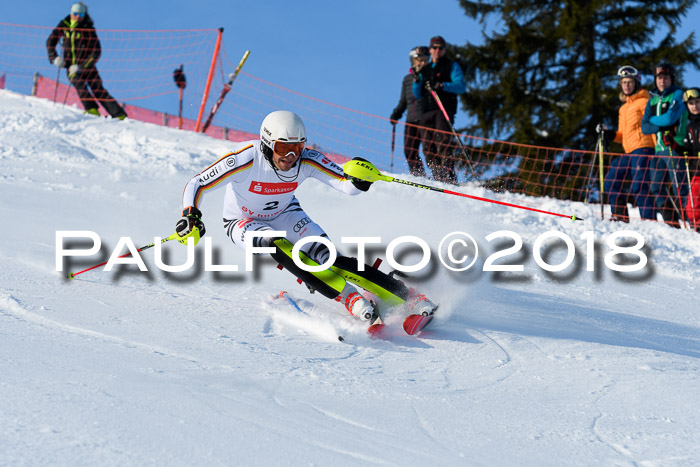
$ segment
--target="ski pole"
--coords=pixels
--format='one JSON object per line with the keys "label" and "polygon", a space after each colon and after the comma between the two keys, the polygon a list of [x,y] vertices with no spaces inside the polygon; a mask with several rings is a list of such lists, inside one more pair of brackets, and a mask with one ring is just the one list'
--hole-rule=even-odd
{"label": "ski pole", "polygon": [[[53,102],[55,105],[56,101],[58,88],[60,80],[60,76],[61,68],[63,67],[57,67],[57,71],[56,82],[54,92]],[[61,46],[61,54],[56,56],[61,58],[63,54],[63,50]]]}
{"label": "ski pole", "polygon": [[[280,291],[280,297],[285,299],[294,309],[303,315],[311,317],[311,315],[302,309],[294,299],[285,291]],[[338,335],[337,337],[339,341],[343,342],[345,340],[343,335]]]}
{"label": "ski pole", "polygon": [[202,133],[206,132],[219,108],[223,101],[226,95],[230,90],[237,76],[244,64],[250,53],[247,49],[242,58],[234,72],[229,75],[229,80],[224,86],[219,97],[214,105],[211,110],[209,115],[202,128]]}
{"label": "ski pole", "polygon": [[[89,271],[102,266],[106,265],[109,261],[104,261],[106,262],[101,263],[78,272],[73,273],[69,273],[68,278],[73,279],[78,275]],[[161,239],[160,244],[164,243],[170,240],[178,238],[178,233],[174,233],[166,238]],[[137,252],[140,252],[155,246],[155,242],[144,246],[137,249]],[[131,251],[125,254],[118,257],[119,258],[123,258],[131,255]]]}
{"label": "ski pole", "polygon": [[464,155],[469,169],[472,175],[472,177],[476,179],[477,177],[472,164],[471,159],[469,154],[463,146],[459,136],[455,130],[443,105],[438,95],[432,88],[428,81],[425,85],[427,90],[431,93],[447,122],[452,132],[455,137],[463,155]]}
{"label": "ski pole", "polygon": [[53,99],[53,103],[56,103],[56,100],[58,88],[59,83],[60,75],[61,68],[57,68],[57,73],[55,86]]}
{"label": "ski pole", "polygon": [[70,89],[72,82],[70,78],[69,77],[69,82],[67,86],[66,85],[66,90],[63,101],[62,105],[65,106]]}
{"label": "ski pole", "polygon": [[675,191],[679,201],[680,209],[678,208],[679,220],[686,229],[685,216],[682,207],[682,199],[678,179],[676,170],[675,165],[673,153],[672,149],[669,146],[669,165],[670,163],[672,177],[671,178]]}
{"label": "ski pole", "polygon": [[573,221],[584,219],[573,215],[567,215],[528,207],[490,199],[430,186],[399,179],[381,174],[377,168],[369,162],[358,160],[350,160],[344,164],[343,169],[346,174],[352,177],[371,182],[379,181],[392,182],[398,183],[428,190],[435,191],[450,195],[458,196],[505,206],[512,207],[555,216],[571,219]]}
{"label": "ski pole", "polygon": [[395,141],[396,123],[392,123],[392,129],[391,150],[390,171],[394,172],[393,171],[394,154],[395,146]]}
{"label": "ski pole", "polygon": [[585,179],[586,186],[585,203],[588,204],[589,197],[591,188],[591,178],[592,178],[595,165],[595,160],[596,154],[598,150],[599,140],[597,140],[596,143],[595,152],[592,156],[587,175]]}
{"label": "ski pole", "polygon": [[[673,209],[676,213],[680,219],[680,211],[674,199],[674,195],[668,185],[666,185],[665,190]],[[680,225],[680,221],[679,222],[679,227]]]}
{"label": "ski pole", "polygon": [[[689,161],[687,152],[684,152],[685,163],[686,167],[686,173],[688,181],[688,195],[690,199],[691,211],[693,214],[693,226],[694,230],[698,230],[697,226],[697,222],[695,214],[695,207],[692,189],[692,186],[689,165]],[[690,223],[690,218],[689,221]]]}
{"label": "ski pole", "polygon": [[599,139],[599,143],[598,147],[599,151],[599,166],[600,192],[601,214],[601,220],[604,220],[604,161],[603,157],[604,149],[604,145],[603,136],[604,135],[600,134]]}
{"label": "ski pole", "polygon": [[301,308],[294,299],[293,300],[286,291],[281,291],[280,293],[280,297],[285,299],[292,307],[302,314],[307,315],[308,317],[308,313],[307,313],[302,309]]}

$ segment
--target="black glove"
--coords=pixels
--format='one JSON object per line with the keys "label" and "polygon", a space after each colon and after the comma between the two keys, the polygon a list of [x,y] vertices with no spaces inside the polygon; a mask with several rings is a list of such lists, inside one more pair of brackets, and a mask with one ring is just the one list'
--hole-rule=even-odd
{"label": "black glove", "polygon": [[436,91],[442,88],[443,87],[443,83],[439,81],[434,77],[429,81],[430,87],[431,89],[435,91]]}
{"label": "black glove", "polygon": [[679,147],[677,143],[674,138],[674,134],[671,132],[665,132],[663,135],[663,139],[664,145],[673,150],[673,151],[677,151],[678,147]]}
{"label": "black glove", "polygon": [[420,72],[421,71],[415,68],[412,68],[410,72],[415,83],[416,82],[420,82],[421,77]]}
{"label": "black glove", "polygon": [[[344,175],[346,179],[350,180],[353,185],[359,190],[364,192],[368,191],[373,182],[368,181],[356,178],[349,175],[346,172]],[[362,161],[365,162],[370,162],[365,159],[358,157],[354,157],[352,160]]]}
{"label": "black glove", "polygon": [[432,66],[431,64],[427,64],[423,66],[419,72],[421,76],[424,83],[426,83],[433,79],[433,75],[434,75]]}
{"label": "black glove", "polygon": [[397,121],[401,118],[403,112],[401,112],[395,109],[392,113],[390,117],[390,120]]}
{"label": "black glove", "polygon": [[201,219],[202,213],[195,207],[189,207],[183,210],[182,217],[177,223],[175,228],[176,232],[180,237],[184,237],[191,233],[196,226],[199,229],[200,237],[205,235],[205,227]]}

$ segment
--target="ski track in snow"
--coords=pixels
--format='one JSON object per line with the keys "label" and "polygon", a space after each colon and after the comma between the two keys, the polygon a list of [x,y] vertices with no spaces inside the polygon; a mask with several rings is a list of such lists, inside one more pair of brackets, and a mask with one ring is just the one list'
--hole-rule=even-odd
{"label": "ski track in snow", "polygon": [[[81,115],[81,111],[0,90],[0,184],[3,218],[13,220],[0,250],[0,464],[15,465],[505,465],[700,465],[700,378],[700,318],[693,304],[700,302],[700,245],[698,234],[644,221],[622,226],[598,220],[598,206],[490,192],[477,186],[457,187],[471,194],[582,216],[587,220],[577,223],[387,183],[375,183],[369,193],[350,198],[312,181],[299,188],[298,200],[337,244],[341,236],[381,236],[383,245],[402,235],[419,235],[435,250],[443,235],[462,230],[476,237],[481,253],[474,270],[451,274],[440,267],[411,283],[441,305],[434,322],[416,338],[404,334],[399,310],[387,310],[388,339],[375,339],[338,304],[308,292],[288,274],[263,261],[255,274],[194,271],[169,275],[154,269],[153,250],[141,253],[150,272],[141,274],[133,265],[108,272],[98,269],[67,280],[65,275],[104,260],[121,236],[130,236],[139,247],[171,233],[180,212],[180,197],[185,181],[230,150],[231,143],[128,120],[121,122]],[[606,237],[624,227],[643,235],[652,261],[642,275],[614,274],[603,266]],[[531,249],[538,236],[551,229],[567,233],[577,245],[577,264],[559,274],[547,274],[535,265]],[[55,271],[56,230],[92,230],[101,236],[104,255],[69,262],[63,274]],[[484,238],[501,229],[521,235],[525,250],[506,259],[524,264],[524,272],[495,274],[478,271],[487,256],[499,249]],[[227,239],[220,221],[222,190],[205,195],[201,205],[208,232],[223,263],[244,265],[244,256]],[[598,247],[595,272],[585,271],[585,246],[581,234],[592,230]],[[163,247],[170,265],[185,262],[184,249],[172,241]],[[286,289],[309,315],[300,314],[282,300],[269,299]],[[551,264],[563,260],[563,249],[551,250]],[[339,245],[340,253],[353,254],[347,245]],[[377,248],[368,261],[384,254]]]}
{"label": "ski track in snow", "polygon": [[39,325],[48,329],[74,334],[91,339],[97,339],[131,349],[136,349],[162,356],[180,359],[190,363],[194,363],[199,365],[204,368],[216,368],[233,371],[233,367],[200,362],[197,358],[190,355],[181,354],[164,348],[143,343],[129,340],[80,327],[69,325],[52,320],[30,311],[25,308],[20,301],[11,295],[7,296],[0,296],[0,311],[4,311],[19,319],[25,320]]}

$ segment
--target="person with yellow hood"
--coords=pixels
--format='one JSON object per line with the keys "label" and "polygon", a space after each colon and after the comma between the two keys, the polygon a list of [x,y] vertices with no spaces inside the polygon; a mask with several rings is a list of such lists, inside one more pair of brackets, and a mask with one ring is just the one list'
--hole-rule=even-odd
{"label": "person with yellow hood", "polygon": [[[124,119],[127,115],[125,111],[104,87],[102,79],[95,65],[101,56],[101,45],[95,30],[93,22],[87,11],[87,6],[81,2],[72,4],[69,15],[62,19],[52,31],[46,42],[49,61],[59,68],[66,68],[69,80],[76,90],[86,113],[100,116],[97,102],[114,118]],[[56,51],[57,43],[62,40],[62,52],[60,56]]]}

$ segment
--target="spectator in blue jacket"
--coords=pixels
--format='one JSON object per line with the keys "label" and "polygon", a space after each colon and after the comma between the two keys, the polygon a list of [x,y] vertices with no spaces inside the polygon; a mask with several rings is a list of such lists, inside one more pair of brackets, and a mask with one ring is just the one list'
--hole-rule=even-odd
{"label": "spectator in blue jacket", "polygon": [[[442,36],[436,36],[430,39],[430,50],[432,61],[418,70],[414,75],[416,80],[413,85],[413,93],[416,99],[422,99],[423,109],[421,120],[421,126],[425,127],[422,135],[423,147],[427,163],[431,170],[434,179],[450,183],[457,183],[454,158],[447,154],[452,136],[451,129],[457,109],[458,101],[457,95],[466,93],[466,82],[462,71],[457,62],[446,57],[446,42]],[[434,97],[432,92],[436,94],[445,111],[445,115]]]}
{"label": "spectator in blue jacket", "polygon": [[687,188],[682,175],[685,171],[684,161],[670,148],[664,142],[664,135],[671,133],[678,144],[682,146],[687,124],[687,110],[683,100],[683,90],[675,84],[675,68],[667,62],[661,62],[654,69],[654,73],[657,92],[652,94],[647,104],[642,121],[642,133],[647,134],[655,134],[656,138],[655,154],[650,163],[650,191],[654,199],[656,211],[662,214],[664,221],[676,227],[680,226],[682,204],[681,200]]}

